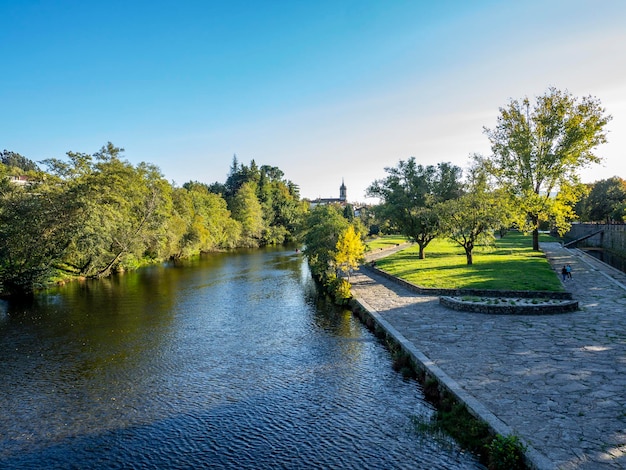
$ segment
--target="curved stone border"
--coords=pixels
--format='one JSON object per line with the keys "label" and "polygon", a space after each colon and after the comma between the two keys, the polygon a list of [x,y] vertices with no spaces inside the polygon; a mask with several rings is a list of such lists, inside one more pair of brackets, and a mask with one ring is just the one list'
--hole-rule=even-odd
{"label": "curved stone border", "polygon": [[536,303],[538,304],[527,303],[516,305],[509,303],[500,303],[498,304],[483,302],[464,301],[455,297],[445,296],[441,296],[439,299],[440,304],[453,310],[479,313],[509,315],[544,315],[570,313],[578,310],[578,301],[570,300],[554,301],[557,303]]}

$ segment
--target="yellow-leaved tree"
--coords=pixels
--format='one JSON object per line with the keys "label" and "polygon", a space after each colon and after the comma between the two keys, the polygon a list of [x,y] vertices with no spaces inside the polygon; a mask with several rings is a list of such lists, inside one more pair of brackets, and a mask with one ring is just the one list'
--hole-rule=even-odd
{"label": "yellow-leaved tree", "polygon": [[350,225],[339,236],[336,246],[335,264],[338,274],[347,274],[349,279],[350,272],[354,269],[357,268],[364,258],[365,245],[364,244],[359,233],[355,231],[354,226]]}

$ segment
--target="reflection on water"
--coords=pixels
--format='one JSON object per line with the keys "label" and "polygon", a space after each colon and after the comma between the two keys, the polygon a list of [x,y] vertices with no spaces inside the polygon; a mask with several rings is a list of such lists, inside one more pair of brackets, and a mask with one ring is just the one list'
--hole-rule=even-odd
{"label": "reflection on water", "polygon": [[318,296],[304,261],[294,253],[274,249],[262,251],[217,254],[190,261],[153,267],[95,282],[74,283],[38,296],[29,304],[3,303],[0,312],[0,468],[134,468],[481,468],[450,441],[416,432],[412,418],[427,419],[433,413],[415,382],[407,381],[391,369],[389,353],[347,310],[337,309]]}

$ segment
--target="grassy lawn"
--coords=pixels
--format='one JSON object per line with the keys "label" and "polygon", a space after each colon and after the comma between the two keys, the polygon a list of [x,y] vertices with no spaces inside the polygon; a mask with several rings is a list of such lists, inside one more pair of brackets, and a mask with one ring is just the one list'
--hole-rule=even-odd
{"label": "grassy lawn", "polygon": [[[430,243],[425,251],[426,259],[422,260],[418,258],[418,245],[376,261],[377,267],[417,285],[425,287],[479,289],[559,291],[564,290],[557,274],[552,269],[542,252],[533,252],[532,247],[532,236],[510,231],[503,239],[497,239],[494,247],[478,247],[474,249],[473,266],[468,266],[463,248],[446,240],[437,239]],[[543,234],[540,241],[558,241],[553,238]]]}
{"label": "grassy lawn", "polygon": [[382,248],[389,248],[398,244],[402,244],[408,241],[406,237],[399,235],[386,235],[381,237],[369,239],[366,242],[367,247],[371,250],[376,250]]}

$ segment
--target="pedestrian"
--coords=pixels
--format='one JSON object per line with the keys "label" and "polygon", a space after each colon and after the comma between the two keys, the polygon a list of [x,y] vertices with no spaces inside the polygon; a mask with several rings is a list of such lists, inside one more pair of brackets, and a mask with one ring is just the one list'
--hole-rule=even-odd
{"label": "pedestrian", "polygon": [[567,269],[565,265],[564,265],[561,271],[563,283],[566,279],[567,277]]}
{"label": "pedestrian", "polygon": [[568,265],[567,263],[566,268],[567,278],[570,279],[572,279],[572,269],[569,263]]}

